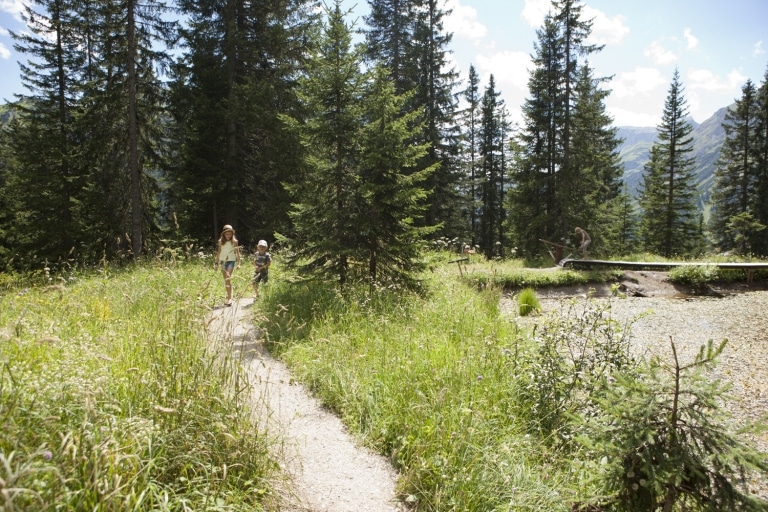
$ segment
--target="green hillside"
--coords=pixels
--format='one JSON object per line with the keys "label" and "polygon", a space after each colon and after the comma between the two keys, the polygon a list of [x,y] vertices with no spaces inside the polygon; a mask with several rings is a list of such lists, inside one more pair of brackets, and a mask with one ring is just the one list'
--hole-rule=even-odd
{"label": "green hillside", "polygon": [[[725,133],[722,126],[728,106],[718,110],[708,119],[699,125],[693,122],[694,129],[692,133],[694,141],[694,150],[693,155],[696,160],[697,187],[701,195],[699,202],[700,207],[703,211],[709,199],[710,190],[714,179],[714,173],[721,148],[725,138]],[[656,128],[644,127],[619,127],[619,137],[625,139],[620,149],[620,154],[624,167],[624,179],[633,195],[637,196],[638,188],[642,181],[643,166],[649,160],[650,150],[657,137]]]}

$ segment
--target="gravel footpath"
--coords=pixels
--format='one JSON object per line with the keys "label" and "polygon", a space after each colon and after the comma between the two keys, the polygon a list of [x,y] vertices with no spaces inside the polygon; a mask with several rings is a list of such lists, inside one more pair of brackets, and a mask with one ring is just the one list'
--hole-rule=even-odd
{"label": "gravel footpath", "polygon": [[[723,407],[733,416],[735,426],[741,426],[748,422],[768,417],[768,290],[730,294],[723,297],[632,297],[607,299],[603,298],[591,299],[598,301],[611,300],[610,316],[622,324],[631,322],[631,349],[638,354],[657,354],[667,361],[673,361],[670,338],[674,341],[680,362],[684,364],[693,361],[701,346],[712,340],[717,344],[725,338],[729,341],[713,371],[713,378],[720,378],[732,384],[732,388]],[[574,298],[541,299],[544,314],[567,312],[571,300],[588,300],[578,296]],[[768,431],[746,438],[750,444],[768,456]],[[763,478],[750,489],[754,493],[768,500],[768,478]]]}
{"label": "gravel footpath", "polygon": [[360,445],[337,417],[325,408],[303,387],[294,382],[288,369],[283,363],[273,358],[258,339],[258,330],[251,322],[253,298],[239,298],[229,307],[216,309],[211,316],[210,330],[226,343],[233,343],[233,347],[242,355],[244,366],[253,385],[253,400],[257,421],[268,435],[275,436],[273,456],[277,458],[286,479],[274,482],[281,497],[276,509],[268,505],[267,510],[278,510],[282,512],[398,512],[405,509],[396,499],[396,472],[387,459]]}

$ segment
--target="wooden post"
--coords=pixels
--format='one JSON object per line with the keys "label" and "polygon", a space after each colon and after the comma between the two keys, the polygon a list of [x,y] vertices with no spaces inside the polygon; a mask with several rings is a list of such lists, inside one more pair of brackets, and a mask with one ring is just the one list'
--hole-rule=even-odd
{"label": "wooden post", "polygon": [[450,260],[449,263],[457,263],[460,273],[460,274],[463,278],[463,272],[461,266],[461,262],[466,261],[470,260],[469,259],[468,257],[462,257],[464,258],[453,259],[455,260]]}

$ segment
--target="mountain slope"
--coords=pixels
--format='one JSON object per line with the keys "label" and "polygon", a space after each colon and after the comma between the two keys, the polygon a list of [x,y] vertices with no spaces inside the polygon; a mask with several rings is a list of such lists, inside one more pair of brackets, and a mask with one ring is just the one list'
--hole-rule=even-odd
{"label": "mountain slope", "polygon": [[[692,154],[696,162],[694,171],[697,189],[700,193],[699,206],[703,210],[709,199],[710,191],[714,178],[714,173],[722,145],[725,139],[725,133],[722,126],[728,107],[717,110],[709,119],[698,125],[693,121],[694,129],[692,133],[694,144],[694,150]],[[624,179],[631,193],[636,197],[642,180],[643,167],[649,160],[651,147],[657,140],[656,128],[644,127],[618,127],[618,136],[625,139],[620,148],[620,157],[624,166]]]}

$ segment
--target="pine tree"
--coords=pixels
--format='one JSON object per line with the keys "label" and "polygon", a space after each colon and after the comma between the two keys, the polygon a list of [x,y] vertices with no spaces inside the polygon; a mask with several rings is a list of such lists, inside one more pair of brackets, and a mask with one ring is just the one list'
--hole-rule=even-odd
{"label": "pine tree", "polygon": [[[763,226],[768,226],[768,177],[768,69],[757,92],[757,125],[755,130],[756,146],[756,165],[755,194],[752,201],[753,220]],[[751,248],[756,255],[768,256],[768,238],[763,230],[762,235],[751,241]]]}
{"label": "pine tree", "polygon": [[678,70],[675,70],[666,100],[661,122],[657,129],[657,140],[652,147],[650,160],[644,170],[642,187],[639,198],[642,209],[642,234],[646,249],[666,257],[691,254],[700,244],[699,216],[695,196],[695,185],[693,171],[695,162],[691,154],[693,150],[692,126],[688,120],[688,108]]}
{"label": "pine tree", "polygon": [[562,233],[558,235],[558,210],[556,206],[556,184],[555,175],[561,164],[560,129],[562,125],[562,99],[557,85],[564,71],[562,51],[557,27],[551,17],[547,16],[542,27],[537,30],[538,41],[535,45],[534,67],[530,72],[528,84],[530,95],[522,106],[523,126],[514,145],[518,150],[514,158],[512,173],[513,186],[510,192],[509,221],[511,239],[523,256],[537,254],[540,249],[540,238],[564,237]]}
{"label": "pine tree", "polygon": [[[715,243],[723,251],[735,249],[741,254],[750,252],[750,240],[756,238],[756,233],[750,230],[744,233],[743,228],[749,229],[752,212],[753,198],[756,194],[757,176],[757,133],[758,119],[757,92],[753,83],[749,79],[742,88],[741,98],[736,100],[735,105],[727,111],[723,125],[725,140],[721,149],[715,172],[715,181],[712,194],[712,212],[709,226]],[[738,231],[731,230],[728,226],[739,227]],[[738,217],[743,221],[733,224]],[[740,243],[736,243],[737,236]]]}
{"label": "pine tree", "polygon": [[370,15],[363,17],[367,27],[365,31],[366,53],[366,60],[370,63],[379,62],[390,70],[397,94],[403,94],[415,90],[418,84],[417,62],[415,58],[414,39],[415,23],[416,19],[415,10],[419,0],[367,0],[370,7]]}
{"label": "pine tree", "polygon": [[463,164],[465,168],[464,191],[466,206],[462,209],[469,221],[470,245],[474,247],[479,239],[478,213],[479,203],[478,193],[479,175],[479,157],[478,153],[480,122],[480,104],[481,98],[479,93],[480,81],[474,66],[469,67],[468,80],[464,95],[467,105],[463,113],[463,135],[461,143]]}
{"label": "pine tree", "polygon": [[[572,149],[576,146],[572,140],[576,122],[573,118],[577,94],[575,90],[580,77],[578,58],[602,50],[602,46],[585,44],[592,30],[592,20],[582,20],[583,5],[576,0],[555,0],[552,4],[554,13],[553,21],[559,29],[560,40],[563,62],[563,73],[558,79],[558,92],[562,97],[562,135],[561,140],[562,156],[556,176],[560,230],[564,234],[570,231],[569,226],[576,224],[589,228],[589,224],[577,221],[572,210],[583,211],[583,204],[568,199],[569,193],[577,187],[584,176],[584,170],[573,162]],[[585,84],[589,90],[593,87],[589,80]]]}
{"label": "pine tree", "polygon": [[364,50],[361,46],[352,47],[351,29],[344,23],[344,15],[337,0],[333,8],[327,10],[327,20],[321,36],[318,51],[310,63],[310,73],[300,82],[299,94],[309,113],[305,123],[286,117],[289,128],[299,135],[307,151],[305,166],[307,170],[302,180],[289,187],[295,200],[291,216],[294,224],[295,236],[290,239],[295,255],[289,260],[309,274],[324,277],[334,276],[343,287],[349,279],[350,262],[359,256],[361,217],[368,213],[360,209],[360,139],[364,116],[362,108],[366,77],[360,69]]}
{"label": "pine tree", "polygon": [[295,97],[296,79],[306,72],[305,60],[315,47],[318,14],[313,12],[313,3],[307,0],[270,0],[255,2],[184,0],[179,5],[188,22],[180,31],[187,50],[174,68],[171,101],[175,130],[172,135],[178,145],[171,171],[173,186],[172,206],[182,223],[182,230],[197,239],[213,239],[225,222],[234,225],[243,244],[252,243],[274,231],[290,231],[290,199],[282,184],[299,180],[302,155],[300,145],[292,133],[285,131],[279,114],[285,113],[300,119],[302,107]]}
{"label": "pine tree", "polygon": [[710,339],[709,345],[701,347],[694,361],[685,364],[679,359],[675,343],[671,344],[673,359],[668,363],[654,358],[647,367],[632,372],[616,373],[613,381],[596,400],[589,416],[579,421],[578,429],[583,433],[577,440],[587,451],[592,459],[605,462],[597,471],[596,483],[602,484],[589,505],[575,506],[573,510],[652,511],[694,510],[707,511],[764,511],[768,506],[768,502],[749,493],[748,476],[768,472],[765,455],[746,444],[727,425],[731,420],[718,405],[724,400],[727,390],[718,379],[710,379],[703,370],[713,367],[726,345],[725,340],[716,347]]}
{"label": "pine tree", "polygon": [[[9,144],[21,156],[13,160],[19,164],[15,184],[31,203],[17,226],[34,223],[17,242],[21,246],[28,242],[44,255],[62,257],[74,251],[76,256],[85,259],[117,255],[119,238],[129,242],[128,251],[140,257],[145,245],[144,237],[155,227],[156,176],[162,161],[160,123],[163,87],[154,70],[167,57],[163,50],[154,50],[168,41],[173,25],[161,19],[165,11],[165,5],[154,0],[140,4],[117,4],[109,0],[90,2],[60,0],[44,3],[40,12],[28,11],[27,20],[33,35],[17,35],[17,49],[32,56],[28,65],[22,67],[23,81],[31,95],[19,97],[19,122]],[[36,188],[48,197],[37,197]]]}
{"label": "pine tree", "polygon": [[[593,23],[582,19],[582,7],[572,0],[563,0],[552,3],[554,13],[546,16],[542,27],[537,30],[537,40],[529,84],[530,95],[523,106],[524,124],[514,145],[521,153],[513,156],[512,183],[509,206],[509,231],[513,242],[524,256],[538,254],[542,251],[539,239],[545,239],[566,244],[574,226],[581,225],[589,231],[595,217],[583,222],[586,212],[599,212],[598,202],[617,195],[616,158],[613,153],[617,144],[614,133],[609,129],[610,119],[605,115],[602,101],[606,94],[597,87],[607,80],[592,78],[588,65],[579,65],[579,58],[600,50],[603,47],[585,44]],[[592,150],[600,150],[598,154],[590,155],[588,150],[579,148],[579,144],[593,137]]]}
{"label": "pine tree", "polygon": [[427,151],[426,145],[416,146],[409,143],[418,127],[415,121],[420,115],[419,111],[402,114],[407,98],[395,94],[388,70],[378,65],[366,87],[364,101],[366,123],[361,133],[360,185],[361,211],[359,232],[363,243],[360,259],[368,260],[368,274],[371,284],[401,284],[411,288],[417,286],[416,272],[424,268],[420,250],[423,240],[434,228],[417,226],[424,214],[424,200],[426,193],[422,186],[434,168],[410,172]]}
{"label": "pine tree", "polygon": [[607,112],[604,101],[610,92],[599,87],[605,80],[595,79],[589,66],[581,66],[573,91],[574,103],[572,116],[571,166],[575,178],[570,186],[562,190],[563,201],[576,207],[570,216],[572,224],[591,228],[592,246],[598,246],[600,251],[607,253],[620,253],[627,248],[620,243],[631,235],[626,231],[631,227],[625,223],[622,228],[614,225],[626,220],[626,198],[621,196],[623,169],[619,153],[620,140],[617,135],[618,129],[612,126],[613,120]]}
{"label": "pine tree", "polygon": [[440,225],[440,232],[447,236],[454,236],[465,228],[461,216],[461,204],[459,195],[460,171],[458,163],[458,126],[456,120],[456,103],[454,92],[458,74],[448,66],[449,49],[452,34],[446,33],[442,24],[447,12],[438,7],[438,0],[422,0],[416,2],[413,41],[414,60],[417,64],[415,75],[410,78],[417,84],[411,103],[404,106],[407,111],[421,111],[424,117],[418,120],[422,128],[413,134],[415,143],[427,145],[427,152],[421,160],[420,169],[435,168],[428,175],[426,186],[430,195],[429,206],[423,221],[427,226]]}
{"label": "pine tree", "polygon": [[68,254],[82,239],[83,233],[78,230],[75,208],[82,183],[82,172],[77,161],[78,141],[71,135],[72,127],[76,123],[78,94],[76,80],[82,66],[82,55],[74,50],[80,42],[74,22],[76,5],[70,1],[50,0],[39,4],[35,10],[26,6],[23,16],[30,33],[11,34],[16,39],[15,50],[30,56],[30,61],[21,65],[22,83],[31,94],[17,95],[18,101],[12,107],[15,115],[8,128],[5,144],[9,194],[16,198],[14,216],[7,235],[15,249],[30,256],[55,260]]}
{"label": "pine tree", "polygon": [[503,144],[505,137],[505,127],[502,121],[503,103],[498,99],[499,94],[495,89],[495,80],[492,74],[489,79],[489,83],[483,95],[481,104],[480,141],[479,140],[481,207],[480,230],[480,244],[484,253],[487,258],[502,256],[501,248],[503,244],[500,234],[504,219],[503,197],[504,187],[504,171]]}
{"label": "pine tree", "polygon": [[466,227],[461,217],[462,205],[458,194],[461,176],[458,161],[458,128],[455,120],[456,104],[454,93],[458,73],[448,67],[448,49],[452,36],[444,31],[443,21],[448,12],[440,8],[438,0],[368,0],[372,12],[364,18],[368,26],[366,37],[368,63],[380,62],[391,71],[396,93],[409,96],[403,111],[420,111],[423,117],[417,120],[421,128],[414,136],[412,143],[419,145],[426,144],[429,149],[421,160],[418,170],[437,166],[425,185],[429,193],[429,207],[423,221],[425,225],[441,225],[441,233],[452,236]]}

